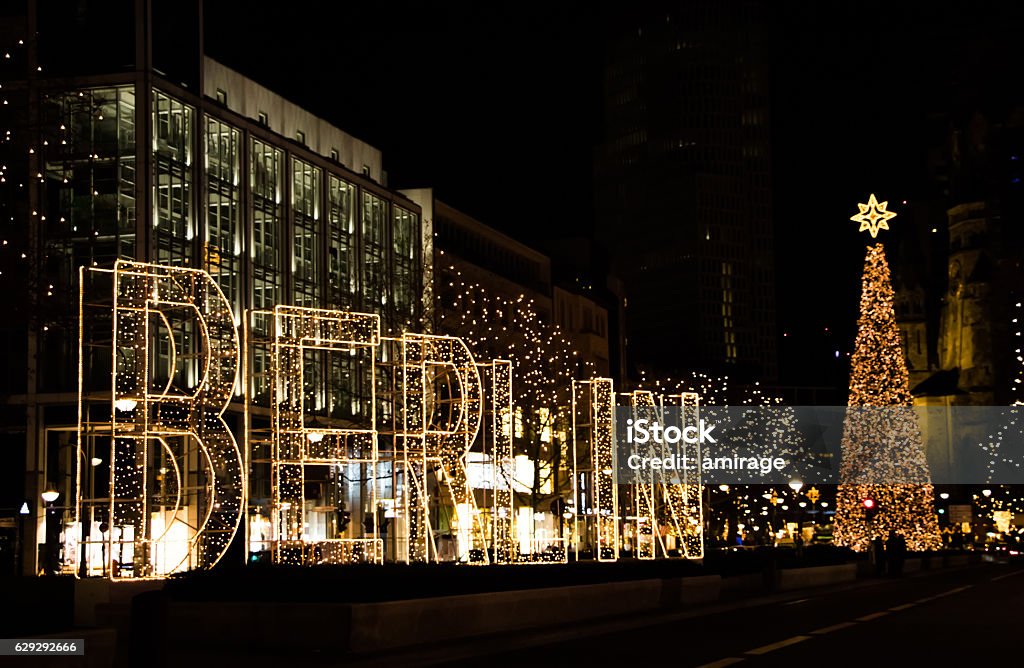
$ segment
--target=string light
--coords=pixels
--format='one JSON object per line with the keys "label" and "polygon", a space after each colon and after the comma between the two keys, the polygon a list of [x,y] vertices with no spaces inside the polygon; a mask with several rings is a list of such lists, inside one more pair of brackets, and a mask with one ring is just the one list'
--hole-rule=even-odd
{"label": "string light", "polygon": [[[68,533],[88,536],[97,515],[105,516],[111,527],[99,542],[71,537],[67,558],[75,572],[93,573],[101,558],[100,570],[114,580],[159,578],[184,570],[212,568],[223,556],[237,530],[245,504],[245,473],[240,449],[223,418],[239,371],[239,342],[230,305],[217,285],[205,271],[118,260],[112,270],[81,268],[79,274],[79,409],[76,499],[73,523],[89,523],[89,531]],[[94,348],[106,339],[111,351],[110,386],[104,390],[85,382],[96,376]],[[94,497],[99,447],[109,444],[109,486],[106,494]],[[112,291],[106,295],[91,293],[88,287],[105,275],[111,279]],[[151,354],[151,341],[165,338],[167,355]],[[192,338],[185,349],[177,350],[176,333]],[[94,548],[101,541],[102,557],[95,557]]]}
{"label": "string light", "polygon": [[575,551],[578,560],[581,541],[585,541],[584,548],[592,549],[598,561],[615,561],[619,557],[620,546],[618,500],[618,486],[616,482],[616,460],[613,417],[615,397],[613,380],[605,378],[596,378],[591,380],[572,381],[572,422],[573,472],[575,519]]}
{"label": "string light", "polygon": [[1022,384],[1024,384],[1024,357],[1022,345],[1021,323],[1023,318],[1022,303],[1018,301],[1014,305],[1013,317],[1011,321],[1013,336],[1014,356],[1017,363],[1016,374],[1010,385],[1011,401],[1006,420],[988,440],[979,444],[988,456],[986,482],[991,483],[995,481],[998,467],[1010,467],[1020,470],[1021,460],[1004,454],[1001,447],[1005,438],[1020,432],[1018,425],[1021,421],[1022,413],[1020,406],[1024,406],[1024,395],[1022,395]]}
{"label": "string light", "polygon": [[[885,538],[892,530],[906,538],[908,549],[916,551],[938,549],[941,545],[935,511],[933,485],[921,481],[931,480],[921,435],[913,410],[905,360],[896,323],[890,274],[881,242],[867,248],[863,275],[858,330],[852,362],[848,406],[842,442],[842,461],[833,536],[835,544],[865,551],[875,537]],[[864,499],[873,500],[870,518]],[[880,485],[880,479],[892,482]]]}

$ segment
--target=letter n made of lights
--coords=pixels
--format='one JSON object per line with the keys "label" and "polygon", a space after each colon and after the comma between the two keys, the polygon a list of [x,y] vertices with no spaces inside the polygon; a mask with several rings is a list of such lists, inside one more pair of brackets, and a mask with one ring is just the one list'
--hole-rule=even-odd
{"label": "letter n made of lights", "polygon": [[239,369],[239,342],[230,305],[217,285],[205,271],[117,260],[113,270],[80,268],[79,405],[75,534],[67,559],[74,559],[78,575],[105,575],[114,580],[155,578],[182,571],[212,568],[225,553],[238,528],[245,502],[245,476],[240,449],[222,417],[233,392]]}
{"label": "letter n made of lights", "polygon": [[[646,444],[631,444],[631,453],[644,458],[658,458],[664,460],[676,457],[693,468],[675,469],[642,469],[637,471],[633,493],[634,534],[636,538],[636,556],[641,559],[653,559],[659,556],[699,559],[703,557],[700,468],[700,444],[680,442],[675,449],[666,443],[657,444],[652,441]],[[699,427],[698,412],[699,394],[689,393],[665,397],[648,391],[639,390],[628,394],[633,419],[659,423],[668,428],[670,421],[679,421],[678,427],[682,433],[687,426]],[[664,524],[677,543],[670,547],[660,528]]]}

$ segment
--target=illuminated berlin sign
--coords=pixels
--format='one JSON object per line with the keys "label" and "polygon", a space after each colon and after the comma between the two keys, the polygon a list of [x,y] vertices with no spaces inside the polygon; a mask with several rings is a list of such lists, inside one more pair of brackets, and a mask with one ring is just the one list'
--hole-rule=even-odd
{"label": "illuminated berlin sign", "polygon": [[[76,502],[64,553],[66,571],[121,580],[153,578],[215,566],[242,527],[248,552],[256,545],[276,563],[299,565],[385,561],[416,562],[510,563],[524,558],[517,546],[512,480],[512,363],[508,360],[478,361],[461,338],[408,332],[396,337],[381,336],[378,315],[282,305],[246,312],[243,331],[218,283],[203,270],[118,260],[113,269],[80,269],[79,408]],[[599,560],[616,559],[622,545],[613,446],[614,389],[610,379],[574,380],[572,414],[574,493],[567,514],[575,517],[573,543],[577,557],[585,540]],[[655,526],[655,495],[669,499],[671,521],[679,527],[679,556],[700,557],[699,481],[681,485],[653,481],[631,512],[648,522],[630,529],[645,558],[668,551]],[[319,424],[309,411],[310,386],[324,385],[312,360],[332,358],[362,369],[367,380],[361,421]],[[326,510],[337,524],[341,506],[318,510],[307,495],[311,473],[326,470],[336,477],[358,470],[365,507],[358,531],[313,532],[314,513]],[[269,466],[269,498],[250,499],[250,473],[263,461]],[[240,446],[225,416],[231,401],[244,405],[244,441]],[[454,553],[442,554],[436,527],[437,503],[449,511],[446,534]],[[469,453],[480,442],[489,479],[481,492],[479,468],[471,475]],[[570,549],[564,544],[540,561],[565,561]]]}

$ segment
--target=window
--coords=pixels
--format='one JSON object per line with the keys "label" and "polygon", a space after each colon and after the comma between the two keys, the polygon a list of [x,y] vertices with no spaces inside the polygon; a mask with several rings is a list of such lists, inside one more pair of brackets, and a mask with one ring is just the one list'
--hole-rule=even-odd
{"label": "window", "polygon": [[328,307],[333,308],[348,308],[355,305],[355,298],[358,293],[357,277],[358,273],[358,261],[356,253],[355,217],[356,193],[355,186],[331,174],[329,181],[328,203],[329,241],[328,257],[329,287],[330,291]]}
{"label": "window", "polygon": [[154,163],[153,225],[156,230],[157,261],[166,264],[186,264],[191,254],[191,241],[195,233],[192,206],[192,129],[193,113],[192,108],[156,89],[153,98]]}
{"label": "window", "polygon": [[236,314],[241,313],[240,276],[241,241],[240,226],[240,148],[241,138],[240,131],[211,116],[206,116],[205,153],[207,169],[206,214],[206,237],[204,241],[204,267],[220,285]]}
{"label": "window", "polygon": [[227,102],[227,92],[221,89],[216,89],[216,100],[218,103],[226,106]]}
{"label": "window", "polygon": [[306,144],[306,135],[304,131],[298,130],[296,132],[296,141],[305,146]]}
{"label": "window", "polygon": [[340,155],[338,150],[333,147],[330,151],[330,159],[335,162],[340,162]]}
{"label": "window", "polygon": [[[281,256],[284,220],[282,199],[283,181],[283,152],[261,141],[253,139],[251,145],[251,159],[250,182],[252,201],[253,247],[249,250],[253,260],[253,290],[251,306],[256,309],[270,309],[280,302],[281,268]],[[267,325],[264,318],[255,318],[252,325],[257,332],[265,334]]]}
{"label": "window", "polygon": [[265,112],[259,111],[257,115],[258,123],[266,127],[269,127],[269,120],[268,116]]}
{"label": "window", "polygon": [[392,249],[394,309],[399,326],[410,327],[415,326],[418,315],[418,299],[422,291],[418,259],[419,243],[418,215],[398,206],[393,206],[393,229]]}
{"label": "window", "polygon": [[363,254],[362,308],[370,312],[381,313],[387,304],[386,280],[388,275],[386,264],[387,257],[386,252],[387,201],[364,191],[362,201],[361,232],[362,236]]}
{"label": "window", "polygon": [[371,175],[371,171],[369,165],[364,164],[362,168],[362,173],[363,175],[368,177]]}
{"label": "window", "polygon": [[293,180],[292,185],[292,206],[294,221],[292,267],[294,292],[294,303],[299,306],[316,307],[319,290],[319,257],[319,206],[321,170],[298,159],[292,159]]}

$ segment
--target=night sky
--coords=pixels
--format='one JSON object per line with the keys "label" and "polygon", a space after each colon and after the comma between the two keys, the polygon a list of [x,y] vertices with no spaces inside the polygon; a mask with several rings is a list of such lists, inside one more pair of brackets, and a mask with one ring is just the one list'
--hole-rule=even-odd
{"label": "night sky", "polygon": [[[608,35],[624,24],[616,10],[579,2],[446,4],[307,3],[293,2],[243,13],[225,3],[207,2],[206,52],[383,150],[391,187],[434,186],[443,200],[524,241],[537,244],[549,237],[589,234],[593,224],[593,155],[603,131],[602,79]],[[899,214],[888,240],[891,261],[902,255],[892,249],[921,243],[910,228],[923,225],[914,205],[936,193],[925,166],[929,148],[942,141],[945,114],[956,119],[975,109],[999,108],[1014,101],[1023,59],[1019,33],[1024,13],[1011,5],[982,11],[965,2],[924,10],[867,2],[830,3],[772,2],[773,165],[779,331],[788,333],[780,360],[785,382],[817,384],[835,382],[842,366],[826,358],[852,350],[865,236],[848,219],[873,191]]]}

